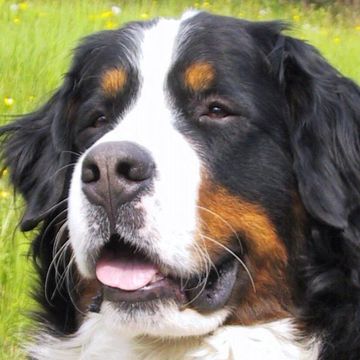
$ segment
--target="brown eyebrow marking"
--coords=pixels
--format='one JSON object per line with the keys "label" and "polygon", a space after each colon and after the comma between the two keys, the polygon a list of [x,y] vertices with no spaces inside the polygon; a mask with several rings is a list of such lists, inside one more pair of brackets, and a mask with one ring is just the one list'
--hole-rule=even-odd
{"label": "brown eyebrow marking", "polygon": [[205,90],[209,88],[213,82],[215,78],[215,70],[212,64],[205,62],[196,62],[191,65],[186,69],[184,77],[185,83],[188,88],[193,91],[201,91]]}
{"label": "brown eyebrow marking", "polygon": [[126,84],[128,77],[128,75],[126,71],[121,67],[117,68],[112,68],[104,72],[101,77],[101,87],[104,92],[107,96],[113,97],[123,90]]}

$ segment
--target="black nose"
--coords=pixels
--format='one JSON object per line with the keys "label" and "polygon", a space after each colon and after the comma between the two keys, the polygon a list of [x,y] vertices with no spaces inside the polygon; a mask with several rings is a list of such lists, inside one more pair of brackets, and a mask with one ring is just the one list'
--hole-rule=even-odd
{"label": "black nose", "polygon": [[82,188],[86,196],[91,203],[104,207],[111,222],[116,220],[116,210],[122,204],[129,202],[134,199],[139,192],[148,186],[155,172],[155,165],[149,153],[143,148],[136,144],[129,142],[123,141],[121,142],[108,142],[97,145],[86,156],[83,161],[81,178],[82,182]]}

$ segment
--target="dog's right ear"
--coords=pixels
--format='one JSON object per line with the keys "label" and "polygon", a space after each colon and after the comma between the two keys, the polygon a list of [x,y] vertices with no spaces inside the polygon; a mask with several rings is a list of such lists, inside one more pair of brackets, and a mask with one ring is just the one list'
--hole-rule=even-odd
{"label": "dog's right ear", "polygon": [[23,195],[26,203],[26,209],[21,222],[21,231],[27,231],[32,229],[52,211],[56,208],[60,201],[64,198],[66,189],[64,189],[65,180],[71,160],[71,145],[66,143],[63,139],[70,139],[67,135],[66,117],[70,110],[70,97],[73,86],[70,76],[67,76],[62,87],[57,91],[47,103],[38,110],[22,117],[0,128],[1,143],[3,163],[10,173],[10,179],[15,189]]}

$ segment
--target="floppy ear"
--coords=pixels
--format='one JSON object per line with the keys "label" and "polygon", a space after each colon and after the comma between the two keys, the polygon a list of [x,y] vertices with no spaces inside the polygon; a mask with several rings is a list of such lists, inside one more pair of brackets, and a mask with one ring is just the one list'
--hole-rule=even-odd
{"label": "floppy ear", "polygon": [[[42,107],[38,111],[24,116],[11,123],[0,128],[0,134],[3,138],[2,143],[2,155],[4,164],[9,170],[11,180],[16,190],[22,194],[26,202],[26,210],[21,222],[21,231],[27,231],[32,229],[52,211],[64,196],[64,182],[71,156],[68,146],[62,139],[69,139],[68,135],[59,133],[60,129],[59,122],[65,122],[61,117],[66,113],[67,99],[71,90],[69,79],[66,79],[62,88],[56,92],[52,98]],[[65,127],[62,131],[66,131]]]}
{"label": "floppy ear", "polygon": [[279,35],[277,45],[271,54],[270,59],[275,67],[284,92],[288,99],[290,115],[289,120],[290,133],[294,159],[294,168],[298,181],[300,193],[304,204],[309,213],[316,219],[328,225],[341,229],[347,228],[350,216],[360,205],[360,89],[354,82],[343,76],[323,59],[316,49],[302,41]]}

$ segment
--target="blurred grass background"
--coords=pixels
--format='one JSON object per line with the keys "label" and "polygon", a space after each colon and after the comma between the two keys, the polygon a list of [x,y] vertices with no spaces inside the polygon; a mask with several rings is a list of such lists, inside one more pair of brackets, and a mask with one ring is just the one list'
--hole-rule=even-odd
{"label": "blurred grass background", "polygon": [[[254,20],[285,19],[293,24],[292,34],[308,41],[319,48],[332,64],[348,76],[360,82],[360,4],[358,0],[329,1],[325,0],[309,1],[294,1],[256,0],[186,1],[178,0],[162,1],[158,0],[128,1],[38,0],[17,2],[0,0],[0,123],[11,121],[14,116],[31,111],[44,102],[59,84],[70,60],[71,49],[74,48],[79,38],[98,30],[115,28],[125,22],[136,19],[144,20],[157,16],[176,16],[189,7]],[[31,263],[26,257],[32,234],[23,235],[17,230],[17,222],[22,213],[21,201],[14,202],[12,189],[8,186],[6,169],[0,179],[0,359],[22,359],[19,344],[24,342],[26,330],[30,322],[26,316],[27,311],[35,306],[29,296],[31,282],[34,281]]]}

